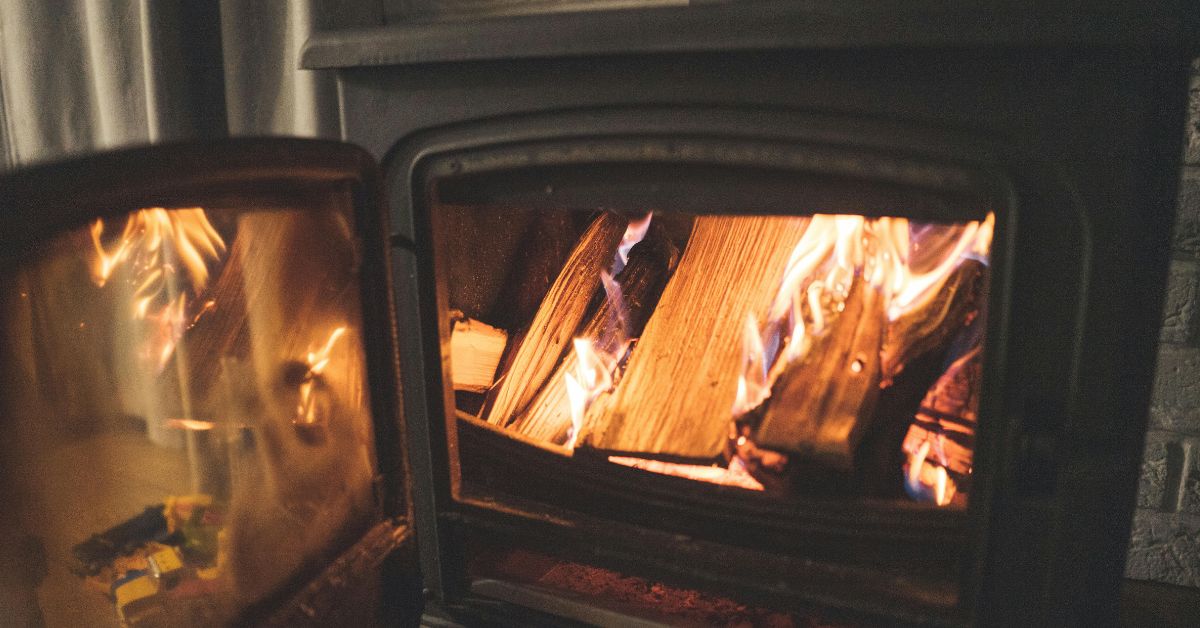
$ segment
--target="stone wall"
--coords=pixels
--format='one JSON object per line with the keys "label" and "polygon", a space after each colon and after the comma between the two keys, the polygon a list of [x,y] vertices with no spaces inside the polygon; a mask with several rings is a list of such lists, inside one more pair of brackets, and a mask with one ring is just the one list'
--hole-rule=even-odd
{"label": "stone wall", "polygon": [[1156,378],[1127,567],[1127,577],[1200,587],[1200,61],[1193,64],[1187,125],[1187,137],[1163,326]]}

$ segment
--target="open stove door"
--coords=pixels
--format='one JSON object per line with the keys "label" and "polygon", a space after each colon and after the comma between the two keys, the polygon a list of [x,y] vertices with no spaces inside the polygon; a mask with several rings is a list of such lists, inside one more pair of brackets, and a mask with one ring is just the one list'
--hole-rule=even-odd
{"label": "open stove door", "polygon": [[420,584],[412,542],[388,227],[381,207],[377,165],[367,153],[350,145],[316,140],[260,139],[138,148],[24,170],[0,180],[0,322],[3,389],[0,393],[0,606],[17,625],[392,624],[419,611]]}

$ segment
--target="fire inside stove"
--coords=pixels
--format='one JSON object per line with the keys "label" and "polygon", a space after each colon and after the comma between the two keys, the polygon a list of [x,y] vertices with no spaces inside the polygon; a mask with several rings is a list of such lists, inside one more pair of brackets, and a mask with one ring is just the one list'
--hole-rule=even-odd
{"label": "fire inside stove", "polygon": [[935,224],[896,217],[820,214],[808,216],[692,215],[669,212],[564,212],[443,206],[437,226],[450,312],[450,368],[460,420],[482,423],[571,457],[584,454],[642,470],[788,497],[813,491],[818,478],[840,477],[862,495],[903,495],[939,506],[962,507],[969,492],[981,385],[993,217]]}

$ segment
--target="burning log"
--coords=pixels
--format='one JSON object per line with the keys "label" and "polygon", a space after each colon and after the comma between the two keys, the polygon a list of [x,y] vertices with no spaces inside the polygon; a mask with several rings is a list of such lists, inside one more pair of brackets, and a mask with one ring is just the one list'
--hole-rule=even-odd
{"label": "burning log", "polygon": [[765,447],[793,452],[835,468],[848,470],[852,467],[854,450],[871,422],[881,375],[879,355],[884,333],[885,319],[882,299],[877,289],[860,279],[853,283],[844,302],[845,307],[801,359],[788,365],[774,385],[763,420],[755,437],[756,442]]}
{"label": "burning log", "polygon": [[553,372],[584,318],[597,287],[600,272],[609,268],[627,225],[623,218],[610,212],[604,212],[597,217],[581,237],[543,301],[516,351],[510,367],[502,378],[487,415],[488,423],[506,426],[530,404]]}
{"label": "burning log", "polygon": [[[607,264],[611,248],[597,255],[599,219],[580,242],[538,311],[526,339],[509,345],[513,364],[503,378],[487,421],[513,429],[534,440],[639,457],[710,463],[726,452],[731,421],[741,417],[755,444],[796,455],[800,462],[836,473],[853,469],[860,443],[874,428],[878,395],[911,361],[940,352],[976,318],[983,305],[985,265],[976,259],[988,253],[991,220],[914,228],[904,219],[819,215],[812,218],[705,216],[693,221],[688,246],[673,275],[669,271],[677,252],[660,248],[671,240],[653,231],[634,251],[625,272],[602,283],[609,298],[598,306],[590,305],[600,264]],[[887,424],[893,453],[915,407],[936,373],[932,368],[915,383],[908,408]],[[619,342],[602,330],[612,324],[614,296],[623,293],[630,307]],[[619,365],[627,357],[626,344],[648,319],[622,376]],[[587,262],[595,266],[591,279],[577,272]],[[567,338],[578,336],[574,351],[564,354]],[[564,286],[573,280],[578,289],[570,294]]]}
{"label": "burning log", "polygon": [[704,216],[696,219],[687,248],[644,331],[622,379],[611,396],[600,396],[588,411],[581,442],[596,449],[708,461],[721,455],[729,435],[731,402],[735,397],[737,382],[729,373],[737,373],[742,360],[743,328],[748,315],[763,317],[771,304],[790,257],[809,222],[807,218],[747,216]]}
{"label": "burning log", "polygon": [[[623,319],[628,337],[632,339],[640,335],[679,260],[679,250],[658,225],[653,224],[644,239],[630,250],[625,267],[615,278],[623,296],[623,303],[614,303],[607,298],[584,325],[578,337],[594,342],[604,334],[605,328],[615,316],[614,308],[625,308],[620,314]],[[572,416],[565,376],[578,370],[579,356],[574,352],[570,352],[526,412],[513,423],[512,427],[525,435],[548,442],[561,443],[567,440],[572,427]]]}
{"label": "burning log", "polygon": [[932,442],[931,449],[923,458],[928,463],[935,463],[963,479],[971,473],[979,402],[980,383],[982,376],[981,346],[976,346],[952,362],[945,372],[929,390],[905,437],[902,448],[910,457],[916,456],[925,442]]}
{"label": "burning log", "polygon": [[941,287],[925,305],[901,317],[889,326],[880,354],[884,382],[888,384],[913,358],[944,346],[978,315],[985,302],[985,266],[976,260],[964,260]]}
{"label": "burning log", "polygon": [[860,442],[875,420],[875,400],[881,387],[887,387],[909,361],[928,352],[943,349],[980,312],[984,266],[975,260],[964,260],[926,302],[888,324],[880,292],[858,280],[845,302],[846,306],[823,335],[818,337],[803,359],[788,365],[775,384],[755,440],[764,446],[793,452],[836,469],[850,470]]}

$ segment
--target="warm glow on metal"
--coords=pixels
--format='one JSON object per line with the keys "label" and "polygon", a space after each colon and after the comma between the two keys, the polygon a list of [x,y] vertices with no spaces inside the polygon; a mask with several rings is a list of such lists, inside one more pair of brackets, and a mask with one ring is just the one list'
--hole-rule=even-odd
{"label": "warm glow on metal", "polygon": [[614,463],[655,473],[728,486],[733,486],[750,490],[763,491],[765,487],[747,471],[739,458],[733,458],[727,467],[684,464],[648,459],[620,456],[609,456],[608,461]]}
{"label": "warm glow on metal", "polygon": [[213,429],[216,424],[210,421],[206,421],[193,419],[170,419],[165,423],[169,427],[183,429],[191,431],[207,431]]}

